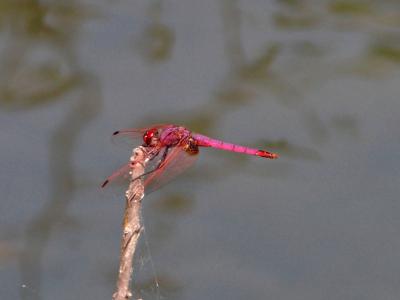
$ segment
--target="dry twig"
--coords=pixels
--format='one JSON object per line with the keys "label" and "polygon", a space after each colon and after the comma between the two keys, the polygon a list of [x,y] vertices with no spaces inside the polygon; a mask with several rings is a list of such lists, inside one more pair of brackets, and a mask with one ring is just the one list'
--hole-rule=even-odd
{"label": "dry twig", "polygon": [[123,300],[130,299],[132,296],[129,286],[133,271],[133,259],[137,243],[142,230],[140,215],[141,205],[141,201],[144,195],[143,179],[137,177],[144,173],[145,166],[150,155],[144,147],[141,146],[134,149],[130,160],[132,164],[130,176],[130,185],[125,195],[126,201],[126,205],[123,223],[123,232],[121,242],[121,255],[120,260],[119,273],[117,282],[116,291],[113,295],[113,300]]}

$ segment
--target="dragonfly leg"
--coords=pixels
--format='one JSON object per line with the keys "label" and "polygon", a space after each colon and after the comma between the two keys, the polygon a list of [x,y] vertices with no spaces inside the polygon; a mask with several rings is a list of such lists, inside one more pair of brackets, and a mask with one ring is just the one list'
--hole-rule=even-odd
{"label": "dragonfly leg", "polygon": [[[171,147],[167,146],[165,149],[159,162],[155,168],[147,172],[146,172],[139,176],[133,179],[132,181],[138,179],[143,178],[143,177],[152,173],[160,168],[165,160],[169,151]],[[156,155],[151,158],[151,159],[155,159],[154,158]],[[157,155],[159,152],[160,151],[157,151]]]}
{"label": "dragonfly leg", "polygon": [[161,158],[159,163],[156,168],[156,169],[160,168],[163,163],[164,163],[169,151],[171,147],[167,146],[164,151]]}
{"label": "dragonfly leg", "polygon": [[148,152],[148,154],[149,160],[153,160],[158,155],[160,151],[160,149],[155,147],[151,147],[154,148]]}

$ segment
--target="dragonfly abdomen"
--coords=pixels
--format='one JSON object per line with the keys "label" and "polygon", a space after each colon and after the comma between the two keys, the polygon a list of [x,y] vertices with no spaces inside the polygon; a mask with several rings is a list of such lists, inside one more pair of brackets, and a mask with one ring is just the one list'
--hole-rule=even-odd
{"label": "dragonfly abdomen", "polygon": [[193,137],[198,141],[198,145],[200,146],[207,147],[211,147],[223,150],[252,155],[257,155],[257,151],[259,151],[259,150],[243,146],[230,143],[219,140],[214,139],[198,134],[193,134]]}
{"label": "dragonfly abdomen", "polygon": [[198,134],[192,134],[193,138],[197,140],[199,146],[207,147],[211,147],[224,150],[251,155],[272,159],[278,158],[277,154],[273,153],[263,150],[256,149],[244,146],[234,144],[214,139]]}

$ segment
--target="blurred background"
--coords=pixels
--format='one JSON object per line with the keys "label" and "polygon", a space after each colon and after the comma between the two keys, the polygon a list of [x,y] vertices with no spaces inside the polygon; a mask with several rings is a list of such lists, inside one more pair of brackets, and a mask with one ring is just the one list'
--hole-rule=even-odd
{"label": "blurred background", "polygon": [[395,0],[379,0],[163,1],[78,1],[0,0],[0,299],[112,299],[118,269],[121,228],[126,182],[112,184],[104,190],[99,188],[103,180],[129,159],[132,148],[113,143],[109,137],[114,130],[158,123],[182,124],[194,131],[231,142],[278,152],[281,159],[274,161],[203,148],[196,166],[172,183],[144,198],[142,211],[145,228],[135,260],[134,297],[148,299],[400,299],[400,99],[400,2]]}

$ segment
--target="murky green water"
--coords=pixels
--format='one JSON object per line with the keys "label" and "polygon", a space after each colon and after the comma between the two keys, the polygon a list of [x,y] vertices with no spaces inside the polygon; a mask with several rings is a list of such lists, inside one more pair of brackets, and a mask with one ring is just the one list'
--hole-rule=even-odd
{"label": "murky green water", "polygon": [[292,0],[270,1],[70,1],[0,0],[0,299],[111,299],[117,274],[125,186],[117,183],[102,191],[99,187],[101,181],[129,159],[131,149],[111,143],[110,136],[115,129],[161,123],[183,124],[195,131],[232,142],[269,149],[281,154],[280,160],[270,161],[203,148],[196,166],[172,183],[144,199],[143,215],[146,231],[140,242],[133,285],[136,298],[161,299],[398,299],[400,272],[400,98],[400,4],[396,1],[311,1]]}

